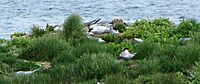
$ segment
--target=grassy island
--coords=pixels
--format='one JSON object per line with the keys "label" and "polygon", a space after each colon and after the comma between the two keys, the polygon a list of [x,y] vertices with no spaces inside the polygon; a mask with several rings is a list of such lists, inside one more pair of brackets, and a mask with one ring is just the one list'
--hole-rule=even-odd
{"label": "grassy island", "polygon": [[[11,40],[0,40],[0,84],[95,84],[98,82],[108,84],[196,84],[200,83],[200,23],[192,19],[182,21],[178,26],[168,19],[164,18],[160,18],[151,20],[145,19],[138,20],[128,26],[118,22],[114,24],[115,28],[120,31],[120,34],[106,34],[98,35],[97,38],[102,38],[105,42],[100,44],[96,39],[88,38],[86,34],[87,32],[87,28],[82,21],[82,19],[79,15],[73,14],[68,17],[64,22],[60,30],[55,30],[56,26],[48,25],[44,28],[41,28],[35,25],[31,30],[33,31],[29,34],[23,33],[15,33],[11,35]],[[128,48],[131,53],[137,53],[133,60],[125,60],[118,63],[119,55],[123,50],[124,48]],[[139,43],[134,40],[135,37],[143,40],[143,42]]]}

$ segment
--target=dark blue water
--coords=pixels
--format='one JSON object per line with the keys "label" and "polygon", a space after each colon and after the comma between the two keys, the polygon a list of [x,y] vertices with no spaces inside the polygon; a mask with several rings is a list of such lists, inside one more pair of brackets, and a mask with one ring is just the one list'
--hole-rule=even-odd
{"label": "dark blue water", "polygon": [[108,21],[113,19],[114,18],[121,18],[128,22],[132,22],[137,19],[144,18],[151,18],[149,19],[161,17],[169,18],[173,21],[177,23],[179,23],[179,21],[181,17],[190,18],[194,18],[198,20],[200,19],[200,0],[0,0],[0,38],[5,38],[5,39],[9,38],[9,35],[15,32],[29,32],[34,23],[34,25],[37,25],[42,27],[46,25],[46,23],[48,23],[52,25],[56,24],[61,25],[68,16],[73,13],[78,13],[82,16],[84,21],[87,21],[92,20],[96,18],[101,18],[104,20]]}

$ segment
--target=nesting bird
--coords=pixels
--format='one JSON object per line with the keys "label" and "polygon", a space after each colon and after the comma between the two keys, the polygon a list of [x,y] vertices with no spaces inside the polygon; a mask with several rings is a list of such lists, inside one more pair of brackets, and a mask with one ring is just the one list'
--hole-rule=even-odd
{"label": "nesting bird", "polygon": [[125,48],[123,52],[120,53],[120,58],[125,60],[129,60],[133,58],[136,54],[137,53],[132,53],[134,54],[129,53],[129,52],[128,48]]}
{"label": "nesting bird", "polygon": [[106,41],[101,38],[98,38],[98,42],[100,43],[104,43]]}
{"label": "nesting bird", "polygon": [[97,34],[109,33],[109,31],[110,29],[104,26],[101,26],[97,25],[91,28],[93,29],[89,31],[90,33]]}
{"label": "nesting bird", "polygon": [[99,18],[92,21],[88,22],[85,23],[85,24],[88,28],[89,29],[88,31],[89,33],[92,29],[93,31],[93,26],[94,26],[102,19]]}
{"label": "nesting bird", "polygon": [[178,39],[183,42],[184,42],[188,41],[192,39],[193,38],[190,37],[186,38],[182,38]]}
{"label": "nesting bird", "polygon": [[102,19],[98,19],[91,21],[84,24],[88,27],[88,31],[89,35],[102,34],[106,33],[113,34],[118,34],[119,32],[118,31],[113,29],[113,25],[111,21],[111,23],[107,22],[98,22]]}
{"label": "nesting bird", "polygon": [[28,75],[32,74],[42,68],[37,68],[39,69],[36,69],[32,71],[20,71],[16,72],[16,75]]}
{"label": "nesting bird", "polygon": [[135,41],[139,43],[143,43],[144,41],[142,39],[138,38],[134,38],[134,42]]}
{"label": "nesting bird", "polygon": [[46,62],[42,62],[40,66],[39,64],[40,67],[32,71],[19,71],[15,73],[15,74],[19,76],[22,75],[30,75],[34,73],[39,70],[43,69],[47,69],[51,67],[50,64],[51,63]]}

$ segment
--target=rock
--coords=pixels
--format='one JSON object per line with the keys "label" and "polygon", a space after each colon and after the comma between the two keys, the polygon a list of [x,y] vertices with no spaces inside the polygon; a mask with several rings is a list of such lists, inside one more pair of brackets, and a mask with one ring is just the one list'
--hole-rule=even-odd
{"label": "rock", "polygon": [[[128,26],[128,24],[121,19],[119,18],[117,18],[113,20],[112,21],[111,23],[114,27],[116,24],[120,24],[118,23],[125,25],[123,26]],[[129,23],[129,25],[130,25],[130,24]]]}

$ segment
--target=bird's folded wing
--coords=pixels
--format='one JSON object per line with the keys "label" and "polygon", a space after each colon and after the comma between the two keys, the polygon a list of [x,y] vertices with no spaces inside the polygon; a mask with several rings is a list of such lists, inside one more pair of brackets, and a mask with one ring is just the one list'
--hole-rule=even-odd
{"label": "bird's folded wing", "polygon": [[120,55],[120,57],[127,57],[127,54],[124,52],[123,51]]}

